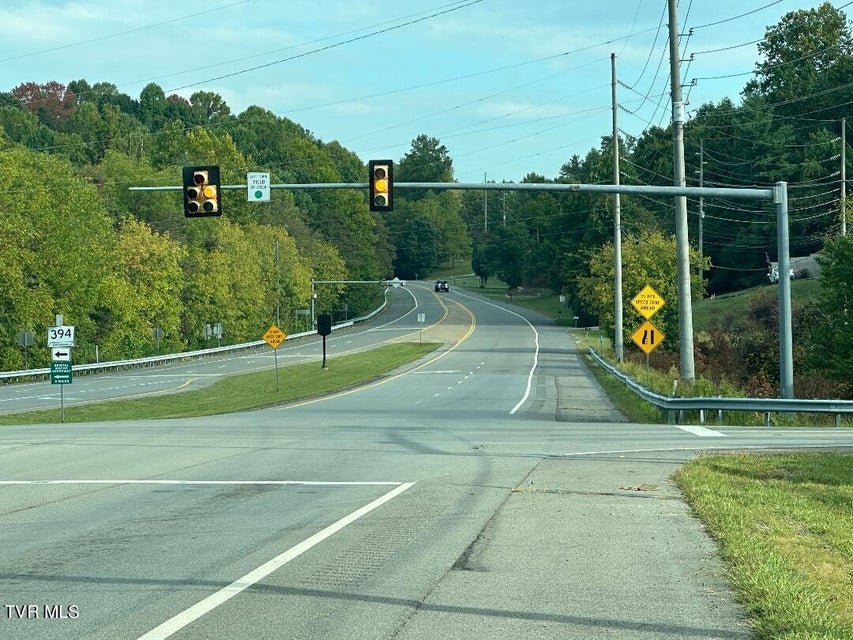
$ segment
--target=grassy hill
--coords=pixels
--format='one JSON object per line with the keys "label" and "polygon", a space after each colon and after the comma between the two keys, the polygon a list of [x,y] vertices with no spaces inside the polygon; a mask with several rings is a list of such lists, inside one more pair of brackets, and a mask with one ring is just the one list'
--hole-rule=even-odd
{"label": "grassy hill", "polygon": [[[731,317],[736,318],[745,314],[754,300],[761,296],[771,295],[775,298],[778,296],[778,285],[766,285],[720,295],[694,302],[693,307],[693,317],[694,331],[709,331],[715,318],[725,319]],[[816,279],[801,279],[791,281],[792,301],[793,306],[805,303],[818,297],[820,293],[820,281]]]}

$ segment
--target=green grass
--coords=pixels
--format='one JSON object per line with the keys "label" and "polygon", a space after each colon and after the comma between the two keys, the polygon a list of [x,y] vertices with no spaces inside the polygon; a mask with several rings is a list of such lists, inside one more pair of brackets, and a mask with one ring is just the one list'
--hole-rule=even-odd
{"label": "green grass", "polygon": [[719,545],[737,596],[749,613],[758,639],[804,639],[845,640],[853,637],[853,472],[853,455],[838,453],[810,453],[806,454],[736,455],[701,457],[682,467],[673,478],[692,507]]}
{"label": "green grass", "polygon": [[[746,314],[755,298],[762,295],[778,296],[778,285],[764,285],[695,301],[692,306],[694,331],[709,331],[715,319],[724,320],[729,317],[741,318]],[[800,279],[791,281],[791,290],[792,304],[801,304],[817,297],[820,292],[820,279]]]}
{"label": "green grass", "polygon": [[[389,371],[415,360],[437,348],[439,343],[395,343],[372,350],[328,359],[326,371],[316,362],[279,367],[278,375],[279,391],[276,391],[276,374],[274,369],[248,374],[228,377],[201,389],[135,399],[115,400],[65,407],[65,422],[81,422],[195,417],[256,409],[317,396],[344,389],[373,380]],[[0,425],[19,424],[40,424],[60,421],[60,408],[0,415]]]}

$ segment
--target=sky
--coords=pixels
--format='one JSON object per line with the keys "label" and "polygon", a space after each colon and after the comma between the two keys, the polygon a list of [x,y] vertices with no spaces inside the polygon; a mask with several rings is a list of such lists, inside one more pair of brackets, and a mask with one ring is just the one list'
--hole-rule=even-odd
{"label": "sky", "polygon": [[[623,134],[638,136],[651,125],[666,127],[671,117],[667,0],[405,0],[362,2],[347,0],[215,0],[205,3],[165,0],[2,0],[0,7],[0,91],[10,91],[23,82],[110,82],[134,99],[149,82],[157,83],[168,95],[210,91],[221,95],[235,115],[254,104],[297,123],[324,142],[337,141],[363,159],[403,158],[421,133],[436,138],[447,148],[458,182],[519,181],[532,172],[553,179],[575,154],[582,158],[612,131],[611,54],[616,54],[618,125]],[[759,58],[757,41],[788,12],[817,7],[823,2],[808,0],[680,0],[678,10],[683,90],[688,112],[727,97],[737,104]],[[850,14],[852,1],[835,0],[832,4]]]}

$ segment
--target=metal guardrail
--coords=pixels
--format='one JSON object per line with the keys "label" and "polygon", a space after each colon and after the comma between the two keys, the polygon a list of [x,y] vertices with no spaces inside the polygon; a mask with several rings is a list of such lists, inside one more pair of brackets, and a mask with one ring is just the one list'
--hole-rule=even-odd
{"label": "metal guardrail", "polygon": [[[182,361],[263,347],[266,343],[262,340],[245,343],[178,353],[146,357],[135,359],[97,363],[78,364],[73,366],[74,374],[99,373],[109,371],[162,365]],[[0,372],[0,382],[32,378],[48,377],[50,373],[50,368],[35,369]],[[350,320],[333,326],[333,331],[353,326],[354,324],[368,320],[384,310],[387,305],[387,292],[383,303],[368,315]],[[316,330],[287,335],[287,340],[316,335]]]}
{"label": "metal guardrail", "polygon": [[667,397],[651,391],[603,359],[593,348],[589,346],[588,351],[592,358],[641,398],[666,412],[668,422],[674,422],[676,412],[691,410],[742,411],[763,412],[765,416],[765,424],[769,425],[769,416],[773,413],[821,413],[835,415],[836,426],[840,426],[841,414],[853,414],[853,401],[844,400],[788,399],[777,399],[710,397]]}

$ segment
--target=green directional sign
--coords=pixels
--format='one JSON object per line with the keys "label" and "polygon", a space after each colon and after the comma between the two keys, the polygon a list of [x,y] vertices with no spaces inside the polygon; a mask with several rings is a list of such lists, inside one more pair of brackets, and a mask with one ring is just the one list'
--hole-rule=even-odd
{"label": "green directional sign", "polygon": [[50,382],[53,384],[72,384],[72,365],[70,361],[52,361],[50,369]]}

